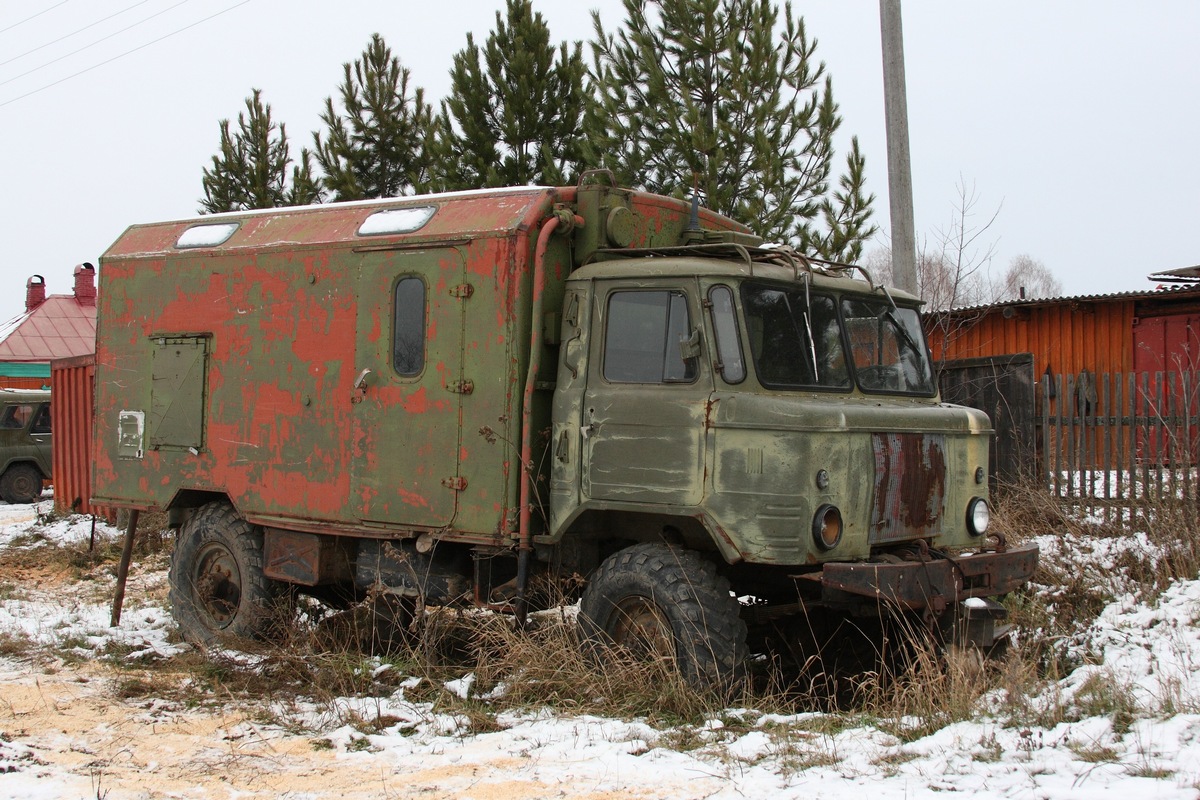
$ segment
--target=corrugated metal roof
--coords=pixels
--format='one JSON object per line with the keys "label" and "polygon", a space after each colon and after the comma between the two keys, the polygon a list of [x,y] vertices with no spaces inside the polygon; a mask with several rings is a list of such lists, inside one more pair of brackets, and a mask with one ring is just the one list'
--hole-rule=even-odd
{"label": "corrugated metal roof", "polygon": [[40,305],[9,322],[0,329],[0,361],[15,362],[46,362],[56,359],[95,353],[96,305],[80,303],[73,295],[53,295],[45,299]]}
{"label": "corrugated metal roof", "polygon": [[[950,309],[946,313],[959,313],[981,311],[994,308],[1048,306],[1066,303],[1093,302],[1116,300],[1157,298],[1172,295],[1200,295],[1200,283],[1190,283],[1176,286],[1162,285],[1151,290],[1118,292],[1102,294],[1068,296],[1051,298],[1030,298],[1022,300],[1011,300],[968,306],[957,307]],[[929,309],[925,314],[940,313]]]}

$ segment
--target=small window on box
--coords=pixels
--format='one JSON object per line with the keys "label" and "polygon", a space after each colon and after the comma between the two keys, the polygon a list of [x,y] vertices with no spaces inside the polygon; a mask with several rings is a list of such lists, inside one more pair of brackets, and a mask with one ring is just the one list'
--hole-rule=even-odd
{"label": "small window on box", "polygon": [[378,211],[370,215],[359,227],[357,233],[362,236],[411,233],[423,227],[432,217],[436,210],[436,206],[422,206]]}
{"label": "small window on box", "polygon": [[230,223],[206,224],[193,225],[182,233],[176,243],[176,248],[188,248],[213,247],[222,244],[227,241],[238,228],[240,223],[234,222]]}
{"label": "small window on box", "polygon": [[394,295],[393,366],[400,376],[413,377],[423,372],[425,352],[425,286],[422,280],[416,277],[404,277],[396,284]]}

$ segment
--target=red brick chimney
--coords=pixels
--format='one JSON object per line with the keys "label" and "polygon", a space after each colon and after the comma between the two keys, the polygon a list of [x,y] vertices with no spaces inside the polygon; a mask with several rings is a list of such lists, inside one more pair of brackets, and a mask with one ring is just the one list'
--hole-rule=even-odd
{"label": "red brick chimney", "polygon": [[92,264],[85,262],[74,269],[74,294],[77,301],[80,305],[95,306],[96,300],[95,269]]}
{"label": "red brick chimney", "polygon": [[46,297],[46,292],[45,279],[40,275],[35,274],[28,279],[27,286],[26,311],[32,311],[43,303]]}

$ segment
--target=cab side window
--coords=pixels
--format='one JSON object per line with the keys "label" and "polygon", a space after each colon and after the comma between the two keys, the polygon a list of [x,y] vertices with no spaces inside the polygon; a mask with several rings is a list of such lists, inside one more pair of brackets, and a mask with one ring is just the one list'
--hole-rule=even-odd
{"label": "cab side window", "polygon": [[33,406],[24,404],[12,404],[6,406],[0,418],[0,428],[9,429],[23,429],[33,413]]}
{"label": "cab side window", "polygon": [[51,433],[51,426],[50,405],[42,405],[37,412],[31,429],[31,433],[40,434],[47,434]]}
{"label": "cab side window", "polygon": [[682,343],[688,339],[691,329],[686,298],[683,293],[675,291],[651,291],[631,290],[615,292],[608,299],[603,373],[606,381],[622,383],[689,383],[695,380],[697,373],[697,358],[683,358]]}

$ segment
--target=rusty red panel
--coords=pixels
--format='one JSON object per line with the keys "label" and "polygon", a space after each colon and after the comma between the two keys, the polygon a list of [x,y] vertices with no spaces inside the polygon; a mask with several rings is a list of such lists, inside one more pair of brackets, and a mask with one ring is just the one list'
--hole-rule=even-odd
{"label": "rusty red panel", "polygon": [[872,437],[875,458],[876,478],[873,519],[869,539],[872,544],[904,540],[928,535],[936,530],[944,511],[946,470],[944,436],[931,434],[879,433]]}
{"label": "rusty red panel", "polygon": [[95,362],[94,356],[88,355],[52,361],[51,368],[52,480],[54,485],[55,511],[62,513],[96,514],[102,516],[112,516],[113,510],[106,507],[93,506],[90,502],[91,488],[93,397]]}

